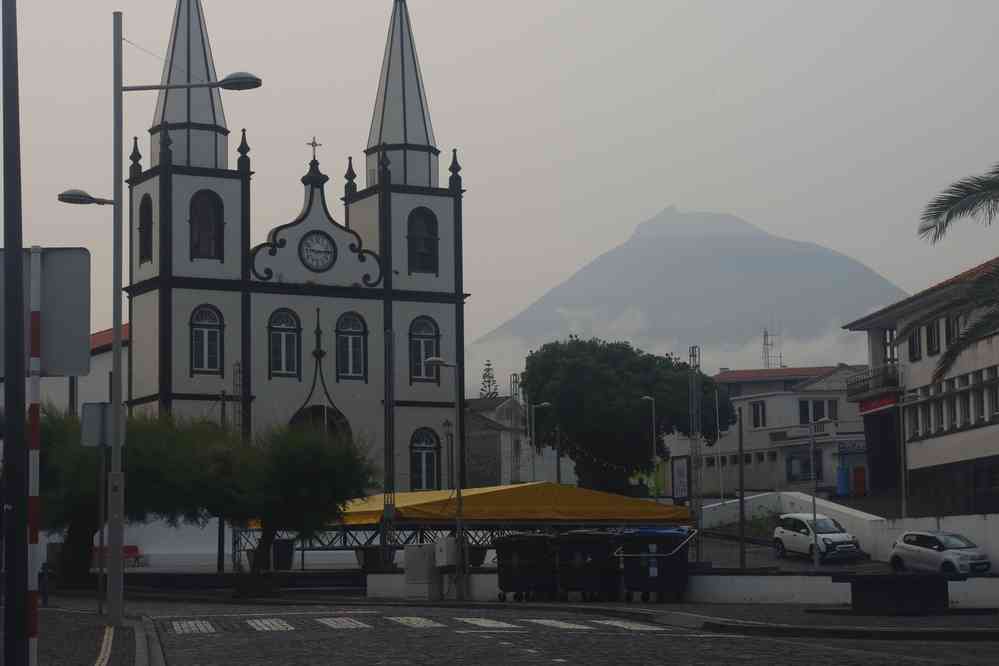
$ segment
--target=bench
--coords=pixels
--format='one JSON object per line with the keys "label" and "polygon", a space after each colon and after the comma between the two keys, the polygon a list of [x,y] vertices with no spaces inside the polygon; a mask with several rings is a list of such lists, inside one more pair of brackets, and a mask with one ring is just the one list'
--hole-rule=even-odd
{"label": "bench", "polygon": [[[147,561],[146,557],[138,546],[132,545],[126,545],[122,547],[122,553],[123,565],[126,567],[142,567],[147,566]],[[93,547],[93,555],[94,565],[96,568],[102,550],[98,547]],[[106,567],[108,551],[107,546],[104,549],[104,561]]]}
{"label": "bench", "polygon": [[922,615],[946,612],[949,607],[949,581],[965,581],[968,576],[922,573],[913,574],[833,574],[832,582],[851,584],[852,609],[854,613],[868,615]]}

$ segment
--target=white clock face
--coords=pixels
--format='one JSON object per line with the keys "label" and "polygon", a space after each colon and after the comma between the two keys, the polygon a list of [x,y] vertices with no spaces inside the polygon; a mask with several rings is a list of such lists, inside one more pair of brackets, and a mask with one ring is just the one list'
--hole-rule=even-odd
{"label": "white clock face", "polygon": [[299,255],[304,266],[314,272],[324,272],[333,267],[337,257],[337,248],[332,238],[327,234],[321,231],[311,231],[302,238],[299,247]]}

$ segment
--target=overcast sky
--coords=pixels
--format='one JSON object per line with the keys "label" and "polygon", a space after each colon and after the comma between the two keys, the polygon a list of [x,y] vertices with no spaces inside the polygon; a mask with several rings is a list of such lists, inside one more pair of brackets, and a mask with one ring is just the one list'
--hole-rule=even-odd
{"label": "overcast sky", "polygon": [[[775,234],[813,242],[852,255],[911,293],[999,253],[999,231],[968,225],[934,248],[916,238],[916,221],[926,200],[954,179],[984,170],[999,159],[999,103],[994,32],[999,13],[995,0],[932,1],[682,0],[409,0],[439,148],[459,147],[467,189],[465,255],[469,341],[499,325],[591,259],[627,239],[636,225],[669,205],[734,213]],[[331,192],[340,193],[347,155],[360,156],[364,150],[391,7],[390,0],[294,0],[283,2],[203,0],[218,71],[249,70],[265,79],[261,91],[223,94],[230,130],[247,127],[253,152],[253,241],[298,214],[311,137],[318,136]],[[25,244],[88,246],[94,256],[94,328],[110,326],[110,212],[106,209],[61,206],[54,195],[71,185],[111,196],[111,11],[124,10],[126,38],[161,56],[168,39],[174,0],[20,2]],[[146,165],[154,96],[134,93],[126,99],[126,135],[139,135]],[[163,62],[139,49],[126,45],[126,83],[158,83]]]}

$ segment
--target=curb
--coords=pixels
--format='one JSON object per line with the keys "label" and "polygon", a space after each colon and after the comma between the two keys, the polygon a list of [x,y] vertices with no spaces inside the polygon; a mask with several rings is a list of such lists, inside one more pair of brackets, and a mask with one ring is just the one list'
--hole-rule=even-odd
{"label": "curb", "polygon": [[898,641],[935,641],[962,642],[999,641],[999,629],[980,629],[861,627],[817,627],[797,625],[763,624],[753,624],[737,622],[706,621],[700,626],[703,630],[720,633],[789,638],[823,638]]}
{"label": "curb", "polygon": [[133,629],[135,646],[134,662],[135,666],[148,666],[149,661],[148,656],[148,644],[145,629],[141,622],[133,620],[129,620],[124,623]]}

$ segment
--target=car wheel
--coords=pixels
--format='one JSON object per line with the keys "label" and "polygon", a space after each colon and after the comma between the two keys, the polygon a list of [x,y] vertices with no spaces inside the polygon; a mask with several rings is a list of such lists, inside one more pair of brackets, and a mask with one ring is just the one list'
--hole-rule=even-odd
{"label": "car wheel", "polygon": [[905,566],[903,560],[897,556],[893,556],[890,561],[891,567],[895,572],[905,572]]}
{"label": "car wheel", "polygon": [[956,574],[957,571],[954,565],[950,562],[945,562],[941,565],[941,570],[943,574]]}
{"label": "car wheel", "polygon": [[774,543],[775,553],[777,559],[784,559],[786,556],[786,551],[785,547],[783,543],[780,539],[776,539]]}

